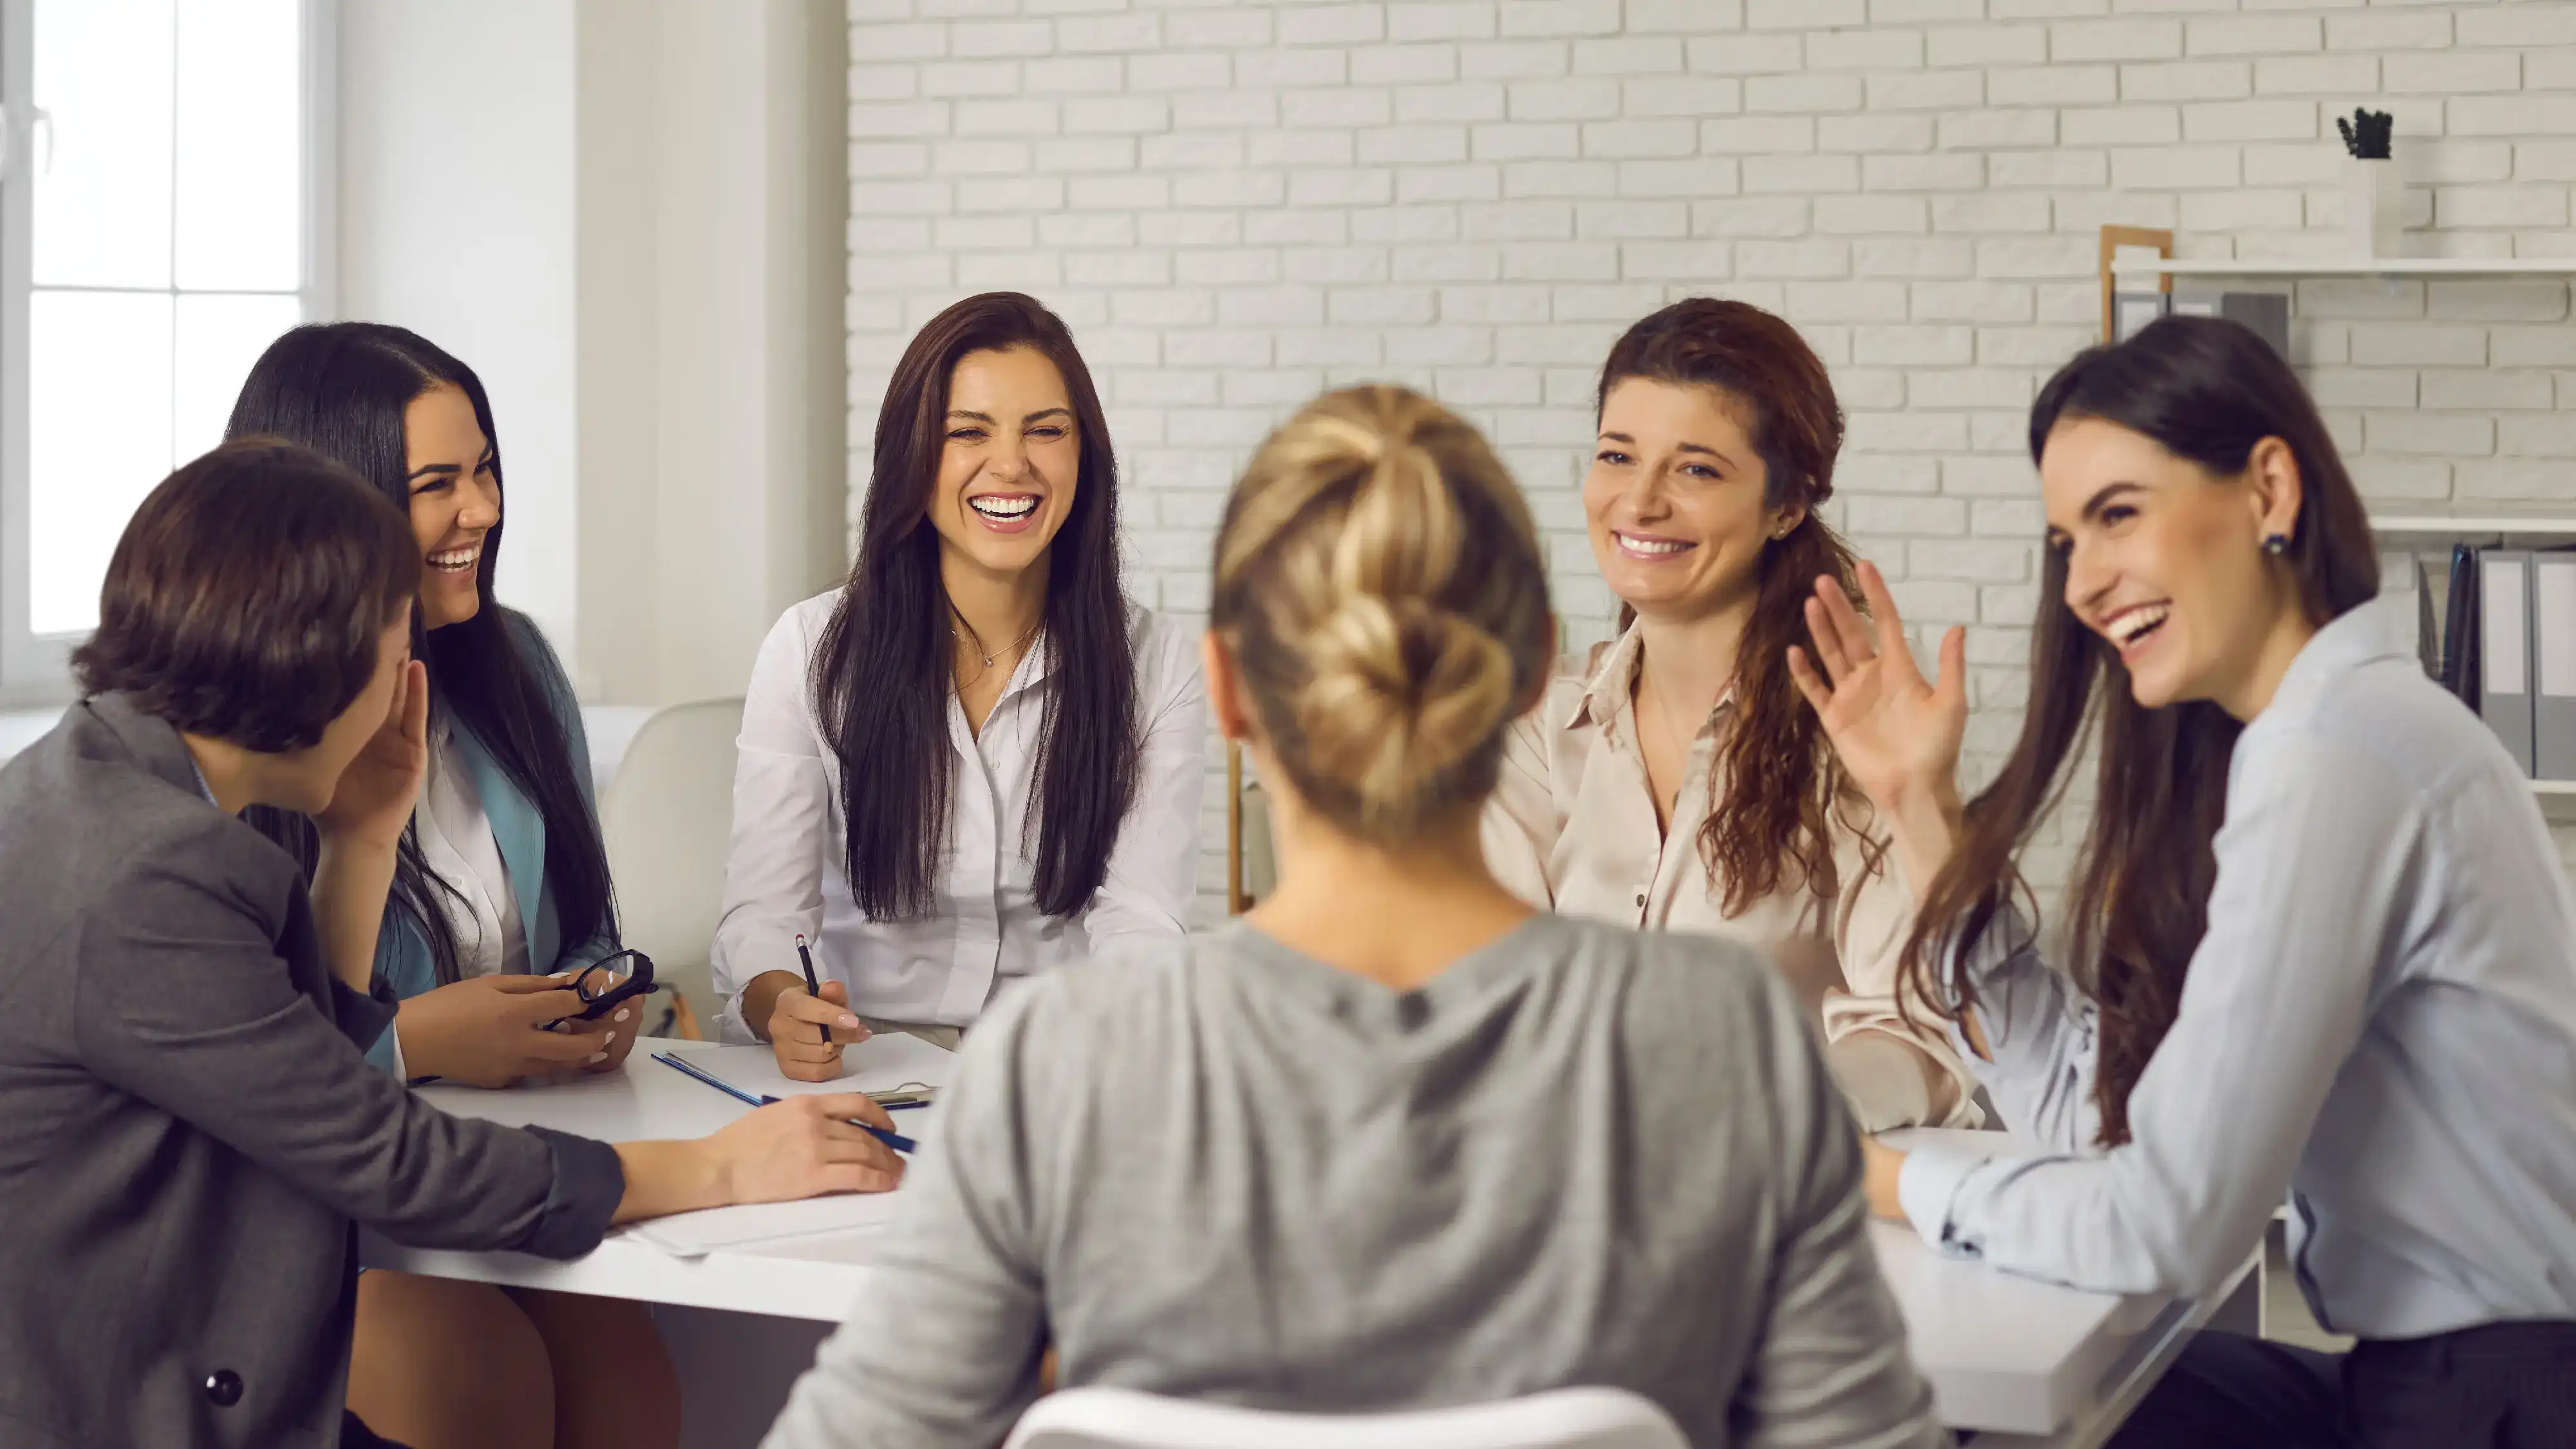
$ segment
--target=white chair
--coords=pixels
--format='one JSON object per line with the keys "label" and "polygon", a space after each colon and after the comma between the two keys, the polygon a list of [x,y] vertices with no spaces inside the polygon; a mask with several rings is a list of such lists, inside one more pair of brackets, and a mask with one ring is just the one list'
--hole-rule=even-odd
{"label": "white chair", "polygon": [[743,700],[735,698],[681,704],[657,711],[636,730],[600,803],[604,843],[616,891],[623,942],[654,959],[657,983],[678,989],[704,1029],[712,1029],[711,945],[719,918],[732,810],[732,789]]}
{"label": "white chair", "polygon": [[1259,1410],[1169,1399],[1130,1390],[1098,1387],[1069,1390],[1042,1398],[1019,1420],[1004,1449],[1690,1449],[1675,1423],[1651,1401],[1623,1389],[1588,1387],[1561,1389],[1497,1403],[1368,1415],[1317,1415]]}

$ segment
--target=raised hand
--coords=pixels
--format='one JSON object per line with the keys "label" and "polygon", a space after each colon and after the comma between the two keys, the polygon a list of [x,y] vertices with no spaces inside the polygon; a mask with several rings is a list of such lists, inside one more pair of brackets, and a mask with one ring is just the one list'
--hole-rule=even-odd
{"label": "raised hand", "polygon": [[1860,583],[1873,618],[1862,620],[1837,582],[1820,577],[1804,612],[1823,670],[1797,645],[1787,652],[1794,683],[1814,708],[1846,771],[1884,817],[1904,817],[1929,805],[1954,814],[1957,795],[1955,776],[1967,711],[1963,631],[1955,626],[1946,632],[1940,646],[1937,680],[1927,684],[1910,653],[1897,607],[1875,565],[1859,564]]}
{"label": "raised hand", "polygon": [[332,801],[315,820],[323,836],[388,849],[394,847],[411,817],[429,759],[426,732],[429,690],[423,661],[407,661],[385,722],[341,774]]}

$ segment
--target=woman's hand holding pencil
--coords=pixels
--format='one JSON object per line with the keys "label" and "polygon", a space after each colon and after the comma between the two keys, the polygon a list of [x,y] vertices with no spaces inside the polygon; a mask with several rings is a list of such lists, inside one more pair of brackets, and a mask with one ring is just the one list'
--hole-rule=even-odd
{"label": "woman's hand holding pencil", "polygon": [[770,1044],[782,1074],[793,1080],[815,1082],[832,1080],[842,1074],[841,1055],[847,1046],[869,1039],[870,1032],[849,1007],[847,986],[839,981],[820,982],[806,937],[801,932],[793,938],[802,977],[781,971],[765,971],[753,979],[744,992],[744,1016]]}
{"label": "woman's hand holding pencil", "polygon": [[837,980],[821,984],[819,996],[797,985],[782,988],[773,1002],[767,1034],[782,1073],[793,1081],[827,1081],[841,1075],[843,1048],[868,1039],[870,1033],[858,1017],[847,1009],[847,987]]}

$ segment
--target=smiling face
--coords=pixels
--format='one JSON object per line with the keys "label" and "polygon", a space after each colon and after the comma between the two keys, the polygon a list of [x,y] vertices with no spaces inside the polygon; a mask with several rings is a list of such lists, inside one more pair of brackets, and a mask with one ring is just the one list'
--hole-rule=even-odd
{"label": "smiling face", "polygon": [[2065,557],[2064,604],[2078,620],[2111,644],[2129,675],[2133,699],[2148,709],[2196,699],[2213,700],[2243,719],[2259,710],[2285,629],[2298,630],[2302,617],[2290,572],[2262,552],[2266,536],[2294,534],[2299,504],[2297,466],[2286,443],[2268,437],[2257,444],[2243,476],[2217,477],[2144,435],[2094,417],[2061,421],[2049,435],[2040,464],[2050,548]]}
{"label": "smiling face", "polygon": [[1073,505],[1080,474],[1081,442],[1066,384],[1055,364],[1033,348],[970,352],[958,361],[951,375],[945,437],[929,507],[929,518],[941,539],[944,563],[966,565],[996,577],[1015,577],[1040,562]]}
{"label": "smiling face", "polygon": [[423,628],[433,630],[473,618],[479,609],[485,538],[501,521],[501,495],[496,452],[481,428],[467,394],[454,386],[440,382],[413,399],[405,411],[406,468],[411,522],[424,557],[420,602]]}
{"label": "smiling face", "polygon": [[1803,505],[1766,508],[1767,468],[1747,434],[1742,404],[1717,389],[1638,377],[1618,381],[1604,398],[1594,459],[1582,489],[1588,528],[1599,569],[1612,591],[1644,617],[1694,619],[1753,596],[1762,549],[1804,519]]}

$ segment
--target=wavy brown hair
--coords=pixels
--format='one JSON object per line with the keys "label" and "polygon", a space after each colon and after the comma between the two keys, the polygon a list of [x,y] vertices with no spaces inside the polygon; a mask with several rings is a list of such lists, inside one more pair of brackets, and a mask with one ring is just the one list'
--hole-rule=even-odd
{"label": "wavy brown hair", "polygon": [[[1734,661],[1736,724],[1720,743],[1699,850],[1723,909],[1732,915],[1783,888],[1804,888],[1823,898],[1839,891],[1830,825],[1837,814],[1855,829],[1867,805],[1828,746],[1820,722],[1798,693],[1784,661],[1790,644],[1814,650],[1805,622],[1805,605],[1819,576],[1833,577],[1859,603],[1855,557],[1816,511],[1833,495],[1833,471],[1844,437],[1844,418],[1825,367],[1790,323],[1766,311],[1739,301],[1695,298],[1672,304],[1634,324],[1616,343],[1603,367],[1596,399],[1596,425],[1610,391],[1633,378],[1713,389],[1730,405],[1765,467],[1765,507],[1804,506],[1804,517],[1785,537],[1766,542],[1757,564],[1757,598]],[[1634,614],[1623,607],[1619,623],[1624,631]]]}
{"label": "wavy brown hair", "polygon": [[[1962,836],[1919,910],[1900,965],[1900,1002],[1922,1000],[1956,1020],[1978,1003],[1967,963],[2010,901],[2032,902],[2016,859],[2067,787],[2067,766],[2099,723],[2098,802],[2078,860],[2067,934],[2074,979],[2098,1006],[2098,1052],[2092,1089],[2105,1148],[2129,1140],[2128,1095],[2175,1018],[2189,962],[2204,933],[2229,769],[2241,723],[2207,700],[2149,709],[2135,703],[2113,649],[2064,605],[2068,560],[2047,549],[2031,658],[2030,706],[2014,751],[1999,777],[1966,807]],[[2288,445],[2302,481],[2302,504],[2285,556],[2309,620],[2321,626],[2378,593],[2378,555],[2363,505],[2316,408],[2285,362],[2249,329],[2217,318],[2160,319],[2123,344],[2081,352],[2046,385],[2033,405],[2027,442],[2035,466],[2060,423],[2093,417],[2142,435],[2222,481],[2242,476],[2259,441],[2276,437]]]}

